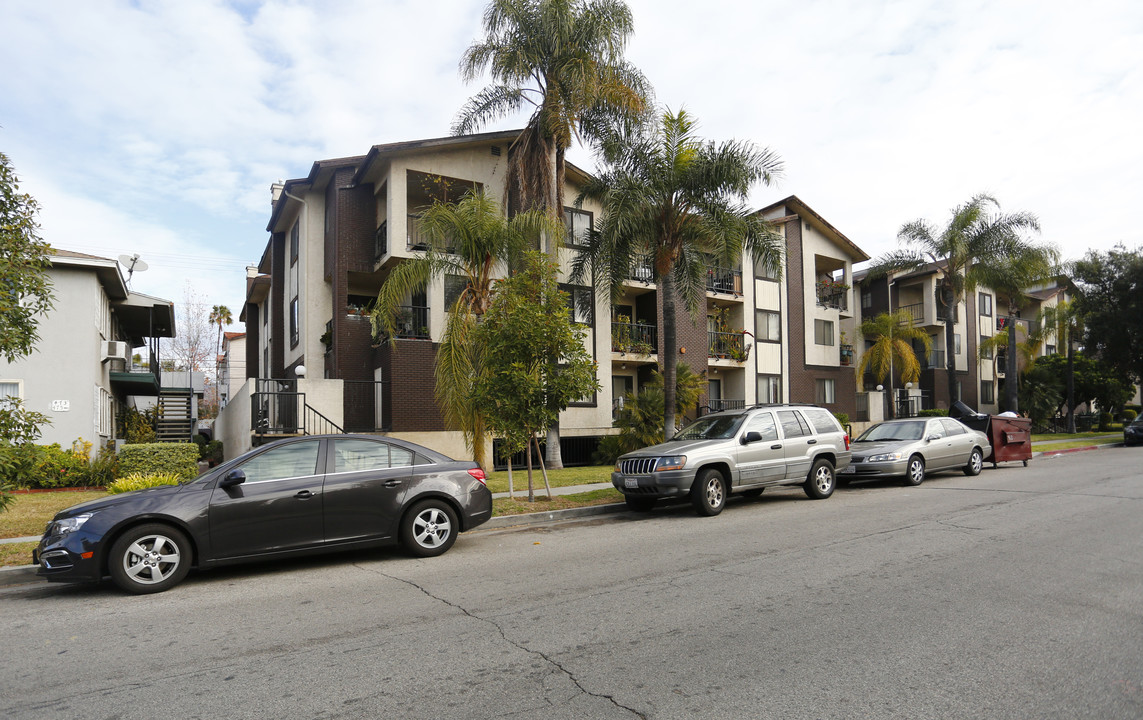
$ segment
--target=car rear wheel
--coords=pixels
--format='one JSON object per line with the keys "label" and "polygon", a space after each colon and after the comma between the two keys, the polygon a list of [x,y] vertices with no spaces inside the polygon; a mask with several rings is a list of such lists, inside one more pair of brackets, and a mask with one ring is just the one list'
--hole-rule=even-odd
{"label": "car rear wheel", "polygon": [[429,499],[416,504],[403,516],[400,531],[401,540],[407,552],[417,557],[432,557],[442,555],[454,544],[459,527],[455,512],[447,502],[437,499]]}
{"label": "car rear wheel", "polygon": [[836,478],[833,464],[829,460],[822,458],[814,462],[803,488],[809,498],[816,499],[825,499],[831,496],[836,486]]}
{"label": "car rear wheel", "polygon": [[637,512],[647,512],[653,509],[656,504],[657,499],[655,497],[635,496],[626,496],[625,501],[628,509]]}
{"label": "car rear wheel", "polygon": [[148,524],[131,529],[118,538],[111,548],[109,559],[109,572],[114,582],[120,589],[133,594],[147,594],[165,591],[183,580],[189,571],[191,560],[190,542],[182,532],[170,526],[161,524]]}
{"label": "car rear wheel", "polygon": [[912,486],[917,486],[923,483],[925,476],[925,463],[923,458],[919,455],[914,455],[908,460],[907,471],[905,477],[905,484]]}
{"label": "car rear wheel", "polygon": [[691,500],[697,512],[704,516],[713,516],[719,514],[724,507],[727,495],[726,483],[721,473],[717,469],[710,468],[700,472],[691,490]]}
{"label": "car rear wheel", "polygon": [[974,447],[967,464],[963,469],[965,476],[975,476],[980,474],[983,466],[983,455],[980,449]]}

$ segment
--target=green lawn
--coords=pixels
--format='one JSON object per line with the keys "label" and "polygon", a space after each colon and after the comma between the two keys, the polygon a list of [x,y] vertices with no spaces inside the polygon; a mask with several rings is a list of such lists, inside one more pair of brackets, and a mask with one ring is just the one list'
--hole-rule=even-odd
{"label": "green lawn", "polygon": [[[595,466],[566,468],[548,471],[549,484],[554,488],[599,483],[610,483],[612,466]],[[489,473],[486,484],[492,492],[508,492],[508,476],[506,470]],[[514,490],[519,491],[522,487],[526,492],[527,484],[527,471],[514,470],[513,475]],[[544,486],[543,475],[537,467],[533,469],[533,485],[542,491]]]}

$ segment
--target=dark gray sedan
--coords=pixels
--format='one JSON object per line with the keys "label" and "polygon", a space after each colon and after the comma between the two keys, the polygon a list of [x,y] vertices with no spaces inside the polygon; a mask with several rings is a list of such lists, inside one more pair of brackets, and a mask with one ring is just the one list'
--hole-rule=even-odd
{"label": "dark gray sedan", "polygon": [[969,428],[955,419],[945,417],[900,419],[883,422],[869,428],[852,443],[852,457],[850,465],[839,474],[839,478],[851,480],[869,478],[903,476],[907,485],[921,485],[928,472],[951,469],[962,469],[965,475],[974,476],[980,474],[984,459],[992,449],[986,434]]}
{"label": "dark gray sedan", "polygon": [[164,591],[182,580],[192,566],[204,567],[337,550],[359,549],[398,543],[416,557],[443,555],[454,543],[458,534],[490,519],[492,500],[483,471],[476,463],[454,460],[422,446],[389,438],[347,435],[325,435],[283,440],[255,449],[184,484],[120,494],[77,505],[56,514],[32,556],[40,575],[51,581],[97,581],[108,575],[122,590],[138,594]]}

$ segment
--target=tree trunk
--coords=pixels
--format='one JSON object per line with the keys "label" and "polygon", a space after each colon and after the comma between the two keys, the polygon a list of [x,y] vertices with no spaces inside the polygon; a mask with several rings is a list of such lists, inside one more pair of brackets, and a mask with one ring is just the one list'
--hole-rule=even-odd
{"label": "tree trunk", "polygon": [[526,448],[527,476],[528,478],[528,502],[535,502],[533,480],[532,446],[531,439],[529,439]]}
{"label": "tree trunk", "polygon": [[674,281],[669,269],[658,278],[662,294],[663,312],[663,357],[659,360],[664,380],[664,441],[669,440],[675,435],[675,426],[677,383],[677,370],[675,358],[677,354],[677,323],[675,289]]}
{"label": "tree trunk", "polygon": [[1074,345],[1069,333],[1067,340],[1068,344],[1067,353],[1066,388],[1066,418],[1067,432],[1070,434],[1076,434],[1074,407],[1075,409],[1074,384]]}
{"label": "tree trunk", "polygon": [[[553,499],[553,496],[550,485],[544,462],[541,455],[540,462],[540,466],[544,481],[548,499],[549,501]],[[539,453],[539,442],[537,437],[533,436],[533,441],[536,445],[537,453]]]}
{"label": "tree trunk", "polygon": [[564,467],[562,457],[558,419],[552,426],[548,428],[546,435],[546,454],[544,459],[547,467],[554,469],[560,469]]}
{"label": "tree trunk", "polygon": [[[552,195],[547,198],[548,211],[558,220],[562,220],[563,214],[563,188],[565,167],[563,147],[556,145],[553,149],[554,161],[554,178],[552,184]],[[555,469],[563,469],[558,413],[555,422],[547,429],[546,438],[546,466]],[[552,238],[548,244],[548,251],[554,260],[558,260],[558,252],[562,241],[558,238]]]}
{"label": "tree trunk", "polygon": [[1017,333],[1015,307],[1010,304],[1007,323],[1008,335],[1008,345],[1005,371],[1006,375],[1005,394],[1007,409],[1015,414],[1019,412],[1017,366],[1016,350],[1018,345],[1016,339]]}
{"label": "tree trunk", "polygon": [[949,407],[958,399],[957,392],[955,342],[955,316],[956,300],[950,287],[946,285],[941,292],[941,300],[945,307],[945,331],[946,365]]}

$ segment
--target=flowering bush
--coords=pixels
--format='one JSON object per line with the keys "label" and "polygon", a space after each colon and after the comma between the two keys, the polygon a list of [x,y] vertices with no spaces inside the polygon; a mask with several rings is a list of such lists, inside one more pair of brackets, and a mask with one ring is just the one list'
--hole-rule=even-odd
{"label": "flowering bush", "polygon": [[116,494],[155,487],[180,484],[180,476],[175,473],[163,473],[145,474],[135,473],[116,480],[107,487],[109,493]]}

